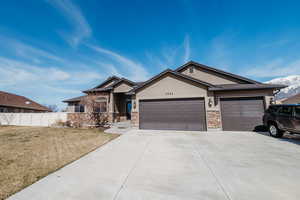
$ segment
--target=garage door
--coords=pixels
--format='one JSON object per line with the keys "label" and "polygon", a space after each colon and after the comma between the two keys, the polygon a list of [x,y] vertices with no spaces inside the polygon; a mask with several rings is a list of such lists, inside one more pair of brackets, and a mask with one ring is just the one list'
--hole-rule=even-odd
{"label": "garage door", "polygon": [[223,130],[228,131],[250,131],[254,130],[256,126],[258,126],[262,124],[262,119],[264,112],[264,103],[263,98],[230,98],[226,99],[221,99],[221,109]]}
{"label": "garage door", "polygon": [[204,99],[176,99],[172,100],[144,100],[139,102],[140,120],[140,129],[166,130],[181,130],[202,131],[206,130],[205,109]]}

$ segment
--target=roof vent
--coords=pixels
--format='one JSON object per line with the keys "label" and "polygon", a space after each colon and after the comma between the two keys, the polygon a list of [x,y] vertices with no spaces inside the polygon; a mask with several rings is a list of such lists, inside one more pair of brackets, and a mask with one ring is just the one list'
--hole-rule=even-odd
{"label": "roof vent", "polygon": [[24,103],[28,105],[32,103],[30,101],[26,101],[26,102]]}

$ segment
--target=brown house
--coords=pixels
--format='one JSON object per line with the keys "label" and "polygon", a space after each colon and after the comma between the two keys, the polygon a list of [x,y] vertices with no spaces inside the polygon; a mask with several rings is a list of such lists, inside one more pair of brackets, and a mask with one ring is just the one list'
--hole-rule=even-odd
{"label": "brown house", "polygon": [[31,113],[36,112],[50,112],[50,110],[46,107],[39,104],[23,96],[16,95],[14,94],[1,91],[0,92],[0,112],[11,113],[23,113],[27,112]]}
{"label": "brown house", "polygon": [[257,126],[262,124],[262,116],[265,110],[274,100],[274,94],[279,90],[286,86],[278,85],[264,84],[250,79],[226,72],[191,61],[180,67],[174,70],[168,69],[146,81],[141,83],[133,82],[124,78],[113,76],[94,88],[84,91],[87,95],[63,101],[68,103],[68,110],[72,112],[85,112],[89,109],[85,99],[92,97],[99,101],[97,112],[102,112],[107,114],[109,122],[131,120],[132,125],[141,129],[182,130],[252,130]]}
{"label": "brown house", "polygon": [[299,94],[292,96],[288,98],[281,100],[279,100],[281,104],[300,104],[300,94]]}

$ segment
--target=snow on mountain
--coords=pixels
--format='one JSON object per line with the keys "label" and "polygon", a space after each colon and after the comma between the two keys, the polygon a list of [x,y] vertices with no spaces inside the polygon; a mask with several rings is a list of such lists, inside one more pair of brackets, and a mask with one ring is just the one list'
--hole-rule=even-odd
{"label": "snow on mountain", "polygon": [[277,94],[276,99],[280,99],[287,98],[300,93],[300,75],[292,75],[286,77],[276,78],[266,82],[266,83],[271,84],[279,84],[288,85],[288,87],[283,89]]}

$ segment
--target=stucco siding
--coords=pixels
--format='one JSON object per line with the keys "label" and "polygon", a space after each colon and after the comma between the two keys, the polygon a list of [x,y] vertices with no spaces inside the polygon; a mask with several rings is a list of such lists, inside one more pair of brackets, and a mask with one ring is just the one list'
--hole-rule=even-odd
{"label": "stucco siding", "polygon": [[204,70],[201,69],[201,70],[196,67],[193,67],[193,73],[190,73],[189,67],[180,73],[190,76],[199,80],[212,84],[232,84],[241,83],[241,81],[237,80],[236,79],[224,76],[221,75],[216,73]]}
{"label": "stucco siding", "polygon": [[114,88],[114,93],[121,93],[128,92],[134,87],[132,87],[129,85],[123,82],[124,83],[122,83]]}
{"label": "stucco siding", "polygon": [[193,83],[182,80],[172,75],[166,75],[148,86],[148,87],[141,90],[136,93],[136,106],[133,111],[138,112],[138,106],[139,100],[144,99],[161,99],[182,98],[205,97],[207,96],[207,90],[206,86],[200,86],[196,85]]}

